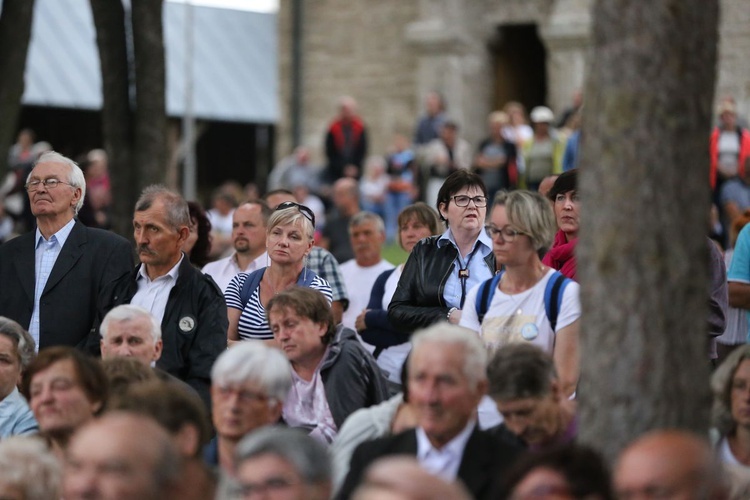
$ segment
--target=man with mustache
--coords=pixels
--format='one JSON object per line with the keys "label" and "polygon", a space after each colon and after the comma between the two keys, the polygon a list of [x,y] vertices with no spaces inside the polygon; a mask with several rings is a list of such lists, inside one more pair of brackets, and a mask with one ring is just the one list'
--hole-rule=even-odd
{"label": "man with mustache", "polygon": [[96,297],[107,283],[127,273],[132,267],[132,250],[127,240],[111,232],[87,227],[76,219],[86,193],[84,174],[75,162],[57,152],[47,152],[40,157],[28,177],[25,185],[37,228],[0,246],[0,314],[17,322],[32,335],[39,350],[48,346],[64,345],[98,351],[99,339],[90,334],[95,322],[97,310]]}
{"label": "man with mustache", "polygon": [[100,296],[100,319],[115,306],[128,303],[140,306],[150,312],[161,323],[163,351],[155,366],[193,386],[210,410],[210,373],[213,363],[227,345],[226,335],[228,324],[226,307],[223,295],[212,278],[193,266],[181,248],[189,233],[190,220],[187,203],[182,197],[163,186],[155,185],[146,188],[136,203],[133,223],[136,248],[141,264],[128,274],[116,280],[106,287]]}
{"label": "man with mustache", "polygon": [[233,214],[232,235],[231,233],[232,243],[235,251],[231,256],[206,264],[203,268],[203,272],[209,275],[214,279],[221,290],[225,291],[227,286],[233,277],[242,272],[248,273],[267,266],[268,260],[266,249],[266,231],[268,219],[272,211],[264,201],[249,201],[236,208]]}

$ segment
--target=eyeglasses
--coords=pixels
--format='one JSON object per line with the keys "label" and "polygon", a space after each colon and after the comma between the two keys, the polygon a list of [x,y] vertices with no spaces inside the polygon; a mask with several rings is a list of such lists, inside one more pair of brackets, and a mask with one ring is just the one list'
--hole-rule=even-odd
{"label": "eyeglasses", "polygon": [[41,183],[46,189],[55,189],[58,185],[63,184],[71,186],[73,185],[69,183],[59,180],[55,178],[41,180],[37,179],[27,182],[25,185],[26,190],[30,192],[36,191]]}
{"label": "eyeglasses", "polygon": [[236,393],[239,402],[243,403],[264,402],[270,398],[264,394],[252,391],[229,386],[218,386],[217,390],[218,396],[222,399],[227,399]]}
{"label": "eyeglasses", "polygon": [[298,481],[280,476],[273,476],[261,482],[253,483],[241,483],[233,488],[233,498],[249,498],[254,495],[259,495],[267,492],[270,493],[277,493],[287,489],[299,483]]}
{"label": "eyeglasses", "polygon": [[276,207],[275,211],[277,211],[292,208],[297,208],[301,214],[305,216],[312,224],[315,228],[315,216],[312,210],[308,207],[304,205],[294,202],[288,201],[280,204]]}
{"label": "eyeglasses", "polygon": [[488,235],[493,239],[501,235],[504,242],[513,242],[517,236],[525,233],[519,231],[509,226],[505,226],[502,228],[498,228],[491,224],[484,227]]}
{"label": "eyeglasses", "polygon": [[449,198],[454,200],[455,205],[458,207],[467,207],[470,201],[473,201],[475,206],[478,208],[486,207],[487,203],[487,197],[483,196],[478,196],[472,197],[465,195],[457,195]]}

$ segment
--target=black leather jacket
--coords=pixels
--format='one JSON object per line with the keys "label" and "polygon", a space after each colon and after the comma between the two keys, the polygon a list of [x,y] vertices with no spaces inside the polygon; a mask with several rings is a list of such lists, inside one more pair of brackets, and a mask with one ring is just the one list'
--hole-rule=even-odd
{"label": "black leather jacket", "polygon": [[[446,319],[449,308],[443,297],[446,282],[454,267],[457,250],[453,245],[438,246],[439,234],[419,241],[413,249],[405,265],[396,290],[388,308],[388,319],[398,330],[408,333]],[[495,271],[495,255],[490,252],[484,259],[492,275]]]}

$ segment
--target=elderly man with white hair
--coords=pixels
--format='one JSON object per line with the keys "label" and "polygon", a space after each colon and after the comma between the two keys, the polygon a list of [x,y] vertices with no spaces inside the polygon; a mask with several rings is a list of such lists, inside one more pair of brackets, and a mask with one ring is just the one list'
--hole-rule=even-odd
{"label": "elderly man with white hair", "polygon": [[156,362],[161,356],[163,345],[160,324],[150,312],[136,305],[126,304],[113,308],[104,318],[100,327],[101,338],[100,343],[102,358],[106,359],[114,357],[132,357],[148,365]]}
{"label": "elderly man with white hair", "polygon": [[55,152],[48,152],[41,156],[30,173],[25,185],[37,228],[10,241],[0,247],[0,314],[17,322],[32,335],[39,350],[49,346],[64,345],[98,351],[98,340],[90,334],[95,323],[99,293],[106,284],[128,273],[133,263],[131,247],[127,240],[111,232],[87,227],[75,219],[87,193],[84,174],[75,162]]}
{"label": "elderly man with white hair", "polygon": [[233,475],[235,450],[238,442],[247,434],[261,427],[277,423],[281,417],[283,404],[292,386],[291,366],[284,354],[278,349],[267,346],[261,341],[250,340],[235,344],[219,356],[211,371],[212,422],[216,431],[216,436],[204,450],[204,460],[210,465],[219,466],[220,470]]}
{"label": "elderly man with white hair", "polygon": [[428,472],[449,482],[461,480],[474,498],[495,498],[500,487],[497,481],[514,461],[519,450],[478,429],[476,415],[477,406],[486,392],[488,384],[486,370],[488,354],[481,341],[467,329],[442,322],[416,333],[412,338],[413,347],[408,364],[409,398],[417,417],[417,427],[399,434],[362,443],[353,454],[348,476],[337,498],[348,498],[360,482],[367,467],[381,457],[401,454],[415,456],[420,465]]}

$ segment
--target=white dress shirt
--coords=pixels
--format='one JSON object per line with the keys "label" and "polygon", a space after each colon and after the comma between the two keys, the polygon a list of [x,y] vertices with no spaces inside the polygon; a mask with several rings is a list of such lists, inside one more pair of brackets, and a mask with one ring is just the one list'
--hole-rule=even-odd
{"label": "white dress shirt", "polygon": [[238,264],[236,251],[230,256],[207,264],[203,267],[202,272],[212,277],[219,287],[223,294],[226,290],[227,286],[233,277],[242,272],[249,273],[264,267],[268,266],[268,259],[267,252],[264,251],[262,254],[252,261],[249,264],[245,269],[241,269]]}
{"label": "white dress shirt", "polygon": [[138,288],[130,303],[141,307],[147,310],[161,323],[166,307],[170,291],[176,283],[179,273],[179,267],[184,257],[184,253],[177,264],[166,274],[157,278],[152,281],[146,272],[145,267],[145,263],[141,265],[136,279]]}
{"label": "white dress shirt", "polygon": [[440,449],[434,448],[426,434],[421,427],[416,427],[417,447],[417,459],[422,467],[429,473],[449,482],[453,482],[457,476],[463,456],[466,445],[477,423],[472,419],[460,433]]}
{"label": "white dress shirt", "polygon": [[38,228],[36,229],[35,248],[35,279],[34,302],[29,328],[29,332],[35,340],[37,352],[39,348],[40,336],[40,299],[52,270],[63,247],[75,224],[75,218],[71,220],[47,240],[43,236]]}

